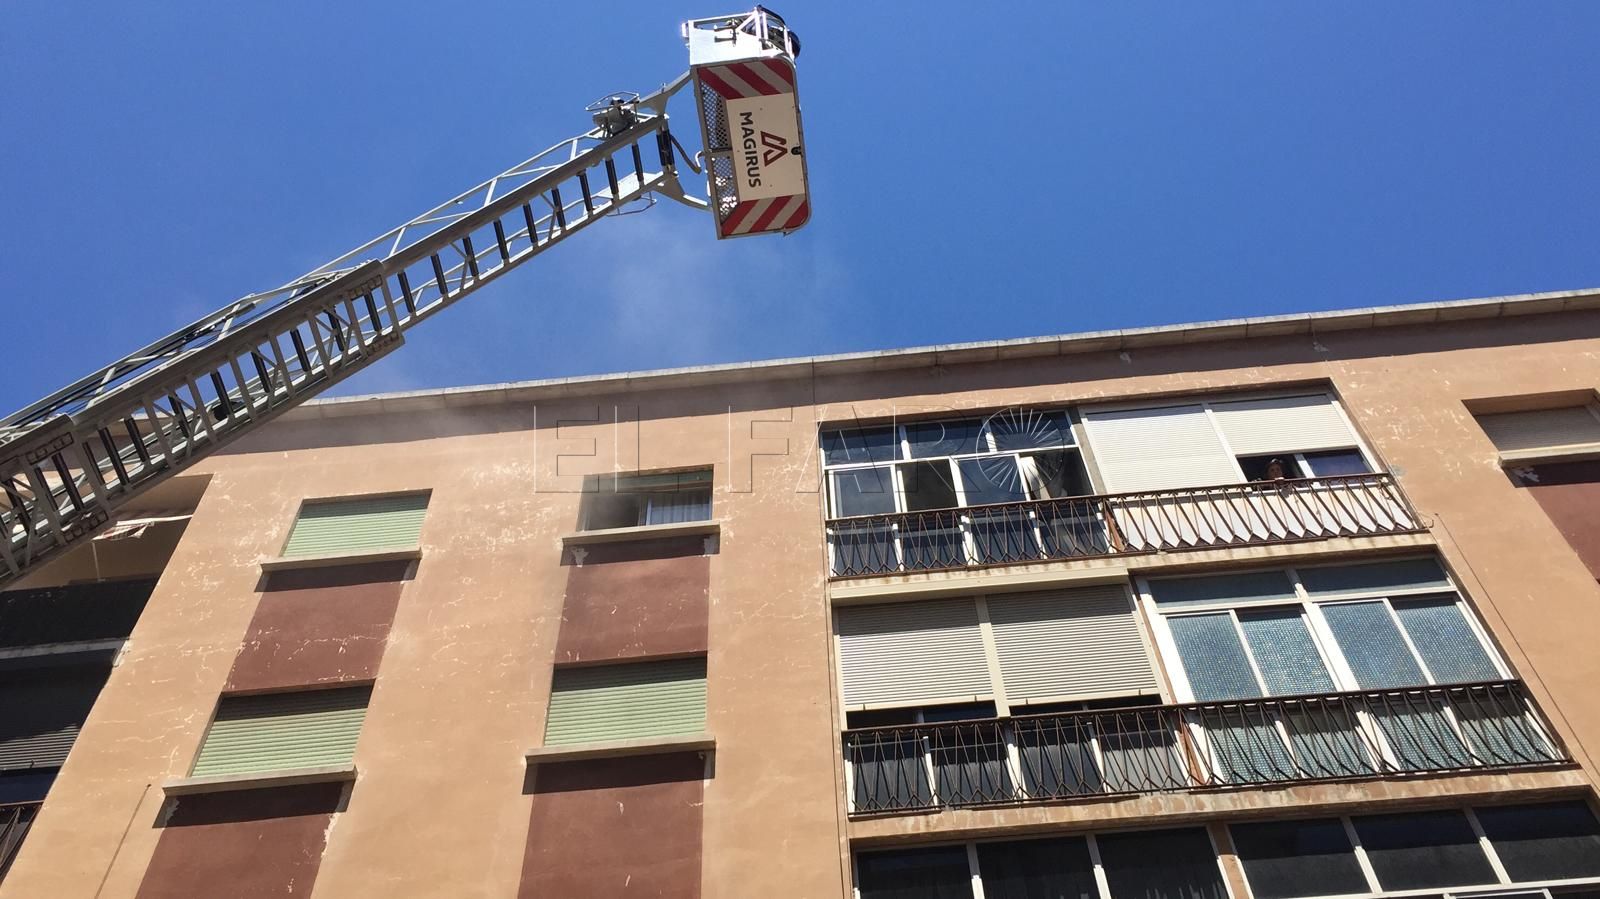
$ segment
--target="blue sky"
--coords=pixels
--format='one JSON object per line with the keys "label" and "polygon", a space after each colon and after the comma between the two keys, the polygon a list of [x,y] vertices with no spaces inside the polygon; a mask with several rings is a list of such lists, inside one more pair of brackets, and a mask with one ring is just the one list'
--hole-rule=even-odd
{"label": "blue sky", "polygon": [[[800,74],[815,212],[810,227],[792,237],[716,242],[708,219],[671,205],[600,225],[412,333],[406,349],[339,388],[344,393],[409,389],[1407,302],[1600,286],[1600,102],[1600,4],[996,3],[873,4],[799,1],[778,8],[805,39]],[[585,126],[583,104],[615,89],[647,90],[685,68],[677,21],[734,9],[658,3],[163,2],[151,4],[9,4],[0,41],[0,249],[9,317],[1,405],[11,410],[240,294],[280,284]],[[681,105],[677,131],[693,135],[693,109]]]}

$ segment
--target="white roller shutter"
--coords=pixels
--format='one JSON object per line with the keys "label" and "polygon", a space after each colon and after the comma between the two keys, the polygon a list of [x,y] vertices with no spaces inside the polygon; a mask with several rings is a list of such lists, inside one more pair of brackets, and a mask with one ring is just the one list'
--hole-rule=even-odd
{"label": "white roller shutter", "polygon": [[1477,416],[1479,423],[1498,449],[1503,452],[1594,443],[1600,443],[1600,420],[1588,407],[1578,406],[1543,410],[1481,415]]}
{"label": "white roller shutter", "polygon": [[917,704],[987,698],[993,694],[974,600],[967,598],[844,608],[838,610],[839,644],[845,705],[852,706],[867,704]]}
{"label": "white roller shutter", "polygon": [[1014,703],[1118,694],[1154,693],[1160,689],[1127,592],[1120,586],[1108,585],[1054,592],[988,597],[987,604],[1008,701]]}
{"label": "white roller shutter", "polygon": [[1356,445],[1357,441],[1332,399],[1326,394],[1211,403],[1212,408],[1221,429],[1234,453],[1245,455],[1338,448]]}
{"label": "white roller shutter", "polygon": [[1242,479],[1235,461],[1225,450],[1202,405],[1196,404],[1124,411],[1085,411],[1083,418],[1095,462],[1108,492],[1131,492],[1233,483]]}

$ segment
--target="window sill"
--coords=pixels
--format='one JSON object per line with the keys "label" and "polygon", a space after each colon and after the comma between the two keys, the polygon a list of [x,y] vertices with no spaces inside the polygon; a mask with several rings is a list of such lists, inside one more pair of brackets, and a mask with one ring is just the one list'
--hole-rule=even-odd
{"label": "window sill", "polygon": [[676,736],[658,737],[579,744],[547,746],[528,750],[525,756],[527,764],[532,765],[557,762],[661,754],[694,751],[707,752],[715,750],[715,739],[709,732]]}
{"label": "window sill", "polygon": [[1574,462],[1595,460],[1600,459],[1600,443],[1584,443],[1550,447],[1543,447],[1521,450],[1501,452],[1499,456],[1501,467],[1514,467],[1545,463]]}
{"label": "window sill", "polygon": [[352,763],[348,765],[321,766],[239,774],[210,775],[169,780],[163,784],[163,791],[170,796],[176,796],[333,782],[354,781],[358,772]]}
{"label": "window sill", "polygon": [[422,549],[415,547],[406,549],[379,550],[306,556],[283,557],[261,560],[260,567],[263,572],[297,569],[329,567],[392,561],[421,559]]}
{"label": "window sill", "polygon": [[565,546],[573,546],[642,540],[666,537],[720,534],[720,520],[713,519],[704,521],[582,531],[564,535],[560,538]]}

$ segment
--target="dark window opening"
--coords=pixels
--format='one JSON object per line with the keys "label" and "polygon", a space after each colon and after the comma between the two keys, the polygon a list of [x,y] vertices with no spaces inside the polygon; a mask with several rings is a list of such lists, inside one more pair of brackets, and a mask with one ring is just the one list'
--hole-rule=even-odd
{"label": "dark window opening", "polygon": [[594,530],[704,521],[711,518],[712,489],[710,468],[686,472],[658,474],[606,476],[593,478],[585,504],[584,530]]}
{"label": "dark window opening", "polygon": [[1255,899],[1290,899],[1294,897],[1368,892],[1369,888],[1342,822],[1336,818],[1285,822],[1269,822],[1233,825],[1230,829],[1237,853]]}
{"label": "dark window opening", "polygon": [[1479,822],[1513,881],[1533,881],[1600,876],[1600,823],[1584,800],[1550,804],[1484,807],[1475,809]]}
{"label": "dark window opening", "polygon": [[1423,889],[1496,883],[1496,877],[1464,813],[1456,809],[1434,812],[1364,816],[1352,820],[1382,889],[1387,890]]}
{"label": "dark window opening", "polygon": [[971,899],[971,877],[966,848],[962,846],[945,847],[889,852],[860,853],[856,857],[857,884],[861,899]]}

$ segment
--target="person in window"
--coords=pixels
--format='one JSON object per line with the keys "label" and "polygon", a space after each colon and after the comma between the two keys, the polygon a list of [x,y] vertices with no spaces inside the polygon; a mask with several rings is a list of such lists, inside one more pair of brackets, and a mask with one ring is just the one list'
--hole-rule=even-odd
{"label": "person in window", "polygon": [[1267,464],[1263,476],[1257,480],[1266,481],[1273,481],[1286,479],[1288,476],[1286,472],[1286,465],[1282,459],[1278,458],[1271,458]]}

